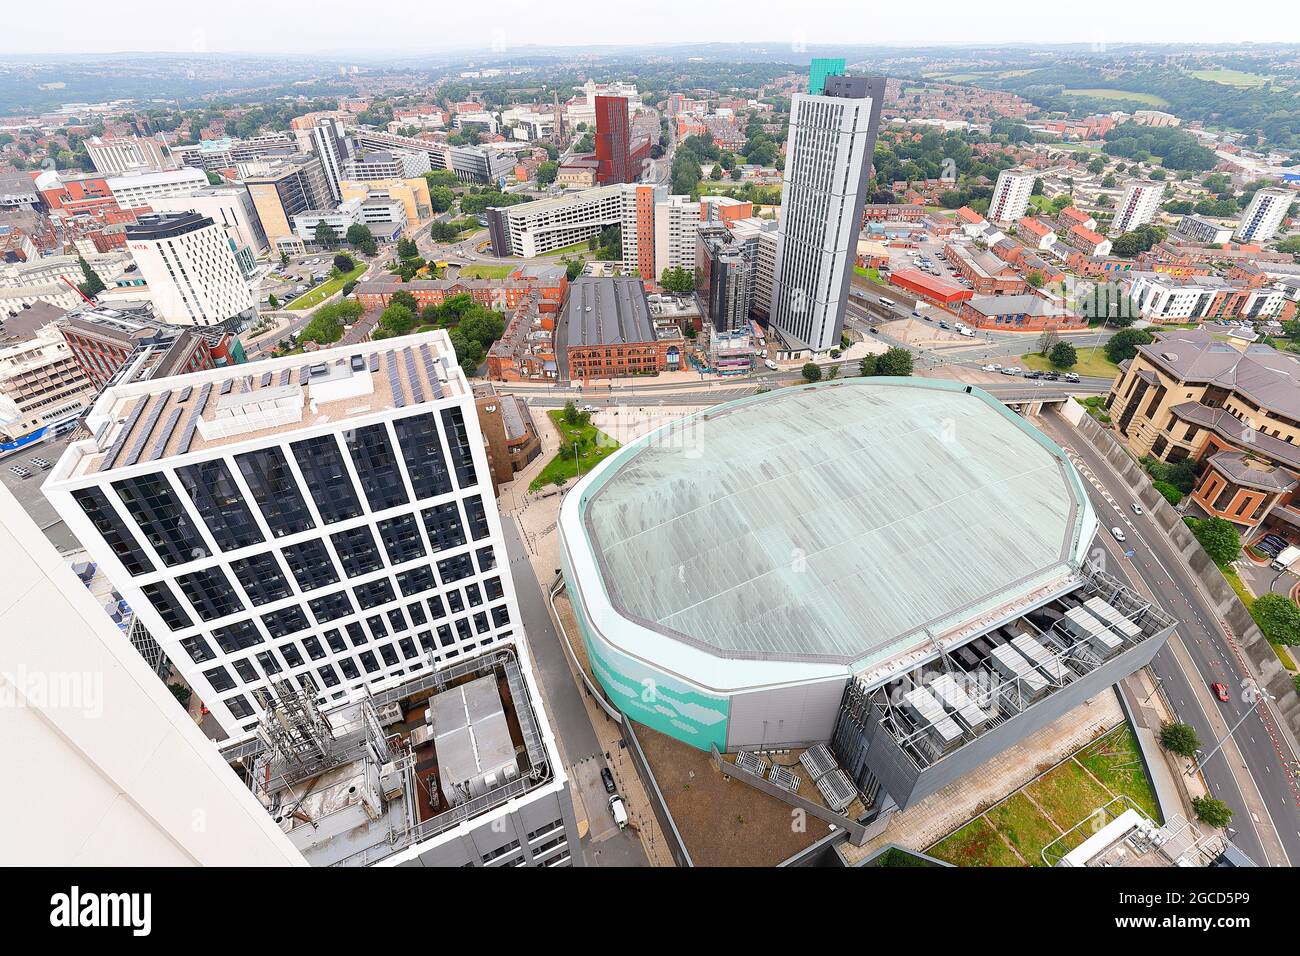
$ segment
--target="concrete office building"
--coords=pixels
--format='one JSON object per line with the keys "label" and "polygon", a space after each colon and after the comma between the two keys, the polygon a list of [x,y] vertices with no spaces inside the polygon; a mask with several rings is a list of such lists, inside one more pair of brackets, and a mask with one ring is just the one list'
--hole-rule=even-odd
{"label": "concrete office building", "polygon": [[669,195],[654,204],[654,280],[658,280],[666,269],[682,268],[693,272],[696,265],[697,232],[701,223],[701,203],[681,195]]}
{"label": "concrete office building", "polygon": [[427,151],[392,151],[362,150],[344,166],[344,178],[351,181],[410,179],[431,171],[432,168]]}
{"label": "concrete office building", "polygon": [[85,140],[84,145],[96,171],[107,176],[121,176],[138,172],[158,172],[175,168],[176,162],[170,155],[165,144],[158,139],[134,136],[112,137],[95,137]]}
{"label": "concrete office building", "polygon": [[1234,238],[1243,243],[1259,243],[1266,242],[1273,238],[1292,205],[1300,197],[1300,193],[1287,189],[1269,187],[1258,190],[1252,198],[1234,234]]}
{"label": "concrete office building", "polygon": [[1180,238],[1191,242],[1207,244],[1221,244],[1229,242],[1232,236],[1232,228],[1198,215],[1184,215],[1180,220],[1175,230],[1175,235]]}
{"label": "concrete office building", "polygon": [[[33,331],[19,340],[0,343],[0,450],[8,450],[42,436],[47,427],[75,417],[94,400],[95,389],[84,374],[67,344],[54,326],[50,325]],[[42,305],[40,309],[57,318],[59,310]]]}
{"label": "concrete office building", "polygon": [[828,76],[821,95],[793,94],[770,313],[771,324],[793,348],[821,353],[839,345],[845,309],[884,92],[885,78]]}
{"label": "concrete office building", "polygon": [[626,203],[636,204],[635,186],[612,185],[598,187],[506,207],[489,208],[485,212],[494,255],[501,257],[509,256],[536,257],[595,236],[605,227],[624,223]]}
{"label": "concrete office building", "polygon": [[484,146],[452,146],[442,142],[431,141],[368,129],[356,129],[353,135],[363,149],[424,152],[429,158],[431,169],[452,171],[461,182],[483,184],[500,182],[513,170],[515,162],[513,154],[507,150],[500,150]]}
{"label": "concrete office building", "polygon": [[345,176],[345,170],[355,157],[356,147],[354,143],[348,136],[342,121],[334,118],[320,118],[311,130],[311,141],[312,151],[321,161],[332,198],[337,203],[341,198],[339,183]]}
{"label": "concrete office building", "polygon": [[164,321],[189,325],[215,325],[253,317],[255,311],[244,271],[237,258],[238,250],[227,232],[210,218],[191,212],[142,215],[136,224],[126,229],[128,248],[148,286],[155,311]]}
{"label": "concrete office building", "polygon": [[349,691],[493,650],[518,632],[519,619],[472,394],[442,330],[256,363],[122,385],[105,389],[86,420],[93,437],[70,445],[43,487],[47,496],[227,733],[235,737],[254,730],[273,680],[291,677],[322,702],[343,700]]}
{"label": "concrete office building", "polygon": [[668,186],[649,183],[639,183],[630,186],[624,191],[621,236],[623,258],[622,265],[625,270],[650,281],[657,281],[663,269],[659,264],[658,224],[657,209],[668,197]]}
{"label": "concrete office building", "polygon": [[189,194],[195,190],[209,185],[206,174],[200,170],[186,167],[162,172],[146,172],[107,178],[106,185],[121,210],[150,210],[155,199]]}
{"label": "concrete office building", "polygon": [[245,185],[237,184],[197,188],[189,194],[160,198],[153,201],[152,206],[155,212],[163,213],[193,211],[210,218],[228,232],[238,247],[247,247],[255,257],[265,254],[270,245],[251,195]]}
{"label": "concrete office building", "polygon": [[320,160],[316,156],[301,155],[281,158],[270,164],[267,171],[247,178],[245,184],[253,201],[264,230],[274,252],[276,241],[293,237],[293,217],[302,212],[326,208],[333,205],[332,193]]}
{"label": "concrete office building", "polygon": [[999,173],[990,202],[987,218],[996,223],[1007,224],[1017,222],[1025,215],[1037,174],[1033,170],[1013,169],[1004,169]]}
{"label": "concrete office building", "polygon": [[0,646],[0,693],[9,699],[0,708],[0,732],[6,759],[31,772],[5,786],[0,799],[0,841],[8,865],[88,867],[185,866],[263,867],[304,865],[303,859],[145,662],[7,489],[0,486],[0,576],[7,584],[0,594],[0,612],[7,625]]}
{"label": "concrete office building", "polygon": [[1139,226],[1152,221],[1159,212],[1165,186],[1164,182],[1146,181],[1134,181],[1129,183],[1116,207],[1115,217],[1108,234],[1116,236],[1134,230]]}
{"label": "concrete office building", "polygon": [[939,379],[849,379],[755,395],[688,416],[618,449],[566,494],[559,518],[562,573],[594,676],[615,706],[637,722],[704,751],[770,750],[827,744],[870,812],[911,805],[1073,709],[1149,661],[1175,625],[1164,613],[1087,562],[1098,523],[1080,478],[1064,453],[1018,415],[978,388]]}

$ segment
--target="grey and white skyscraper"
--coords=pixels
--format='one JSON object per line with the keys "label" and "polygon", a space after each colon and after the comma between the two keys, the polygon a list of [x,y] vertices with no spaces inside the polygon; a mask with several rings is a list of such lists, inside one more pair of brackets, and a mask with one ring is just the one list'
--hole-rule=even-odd
{"label": "grey and white skyscraper", "polygon": [[344,178],[347,166],[356,156],[355,144],[346,134],[344,125],[340,120],[329,118],[320,120],[312,130],[312,149],[322,162],[334,201],[339,202],[342,196],[339,182]]}
{"label": "grey and white skyscraper", "polygon": [[839,346],[853,263],[885,86],[884,77],[829,76],[821,95],[794,94],[792,102],[770,314],[772,324],[794,345],[820,352]]}

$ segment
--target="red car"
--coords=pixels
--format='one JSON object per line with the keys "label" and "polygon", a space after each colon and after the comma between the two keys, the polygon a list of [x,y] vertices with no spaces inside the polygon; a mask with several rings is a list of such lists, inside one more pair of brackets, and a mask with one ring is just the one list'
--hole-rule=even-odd
{"label": "red car", "polygon": [[1215,682],[1210,685],[1211,689],[1222,703],[1230,700],[1227,687],[1223,683]]}

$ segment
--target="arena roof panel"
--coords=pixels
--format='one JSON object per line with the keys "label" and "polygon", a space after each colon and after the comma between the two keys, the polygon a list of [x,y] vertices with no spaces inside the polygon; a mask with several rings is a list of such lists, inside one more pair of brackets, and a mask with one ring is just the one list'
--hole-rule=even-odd
{"label": "arena roof panel", "polygon": [[991,397],[952,382],[851,379],[761,395],[680,420],[614,454],[583,490],[583,521],[609,599],[621,616],[725,658],[869,662],[947,628],[1021,596],[1048,578],[1077,570],[1086,503],[1077,476],[1051,443]]}

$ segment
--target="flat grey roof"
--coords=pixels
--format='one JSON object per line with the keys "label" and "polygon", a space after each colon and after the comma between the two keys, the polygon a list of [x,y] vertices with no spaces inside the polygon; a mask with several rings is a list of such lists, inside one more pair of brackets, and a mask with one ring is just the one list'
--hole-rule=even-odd
{"label": "flat grey roof", "polygon": [[1300,359],[1263,344],[1250,344],[1243,348],[1213,337],[1211,333],[1199,329],[1157,333],[1155,342],[1137,347],[1146,359],[1171,373],[1181,381],[1211,384],[1244,393],[1269,410],[1293,418],[1300,418]]}
{"label": "flat grey roof", "polygon": [[1089,510],[1080,482],[1054,445],[991,397],[952,383],[920,380],[848,379],[804,388],[785,388],[680,420],[619,450],[595,477],[581,517],[610,602],[623,617],[726,658],[864,661],[931,627],[936,632],[1019,599],[1047,581],[1076,571],[1081,558],[1080,529]]}
{"label": "flat grey roof", "polygon": [[628,277],[580,277],[570,284],[568,297],[564,309],[565,344],[569,347],[630,343],[654,342],[656,338],[644,285],[640,279]]}

